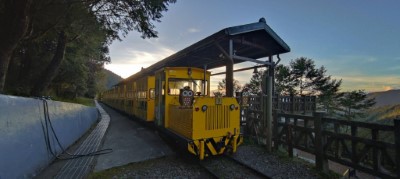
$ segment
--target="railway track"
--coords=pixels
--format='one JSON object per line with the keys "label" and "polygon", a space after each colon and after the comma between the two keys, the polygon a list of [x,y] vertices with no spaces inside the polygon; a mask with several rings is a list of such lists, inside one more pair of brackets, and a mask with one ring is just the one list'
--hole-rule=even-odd
{"label": "railway track", "polygon": [[200,165],[204,168],[212,175],[216,178],[272,178],[265,174],[247,165],[228,156],[220,156],[218,157],[210,158],[200,162]]}

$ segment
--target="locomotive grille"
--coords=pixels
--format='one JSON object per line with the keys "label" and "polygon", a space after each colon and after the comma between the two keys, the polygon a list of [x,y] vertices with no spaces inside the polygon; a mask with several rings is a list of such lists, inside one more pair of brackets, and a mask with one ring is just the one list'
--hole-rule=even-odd
{"label": "locomotive grille", "polygon": [[206,116],[205,125],[206,130],[214,130],[228,128],[230,127],[230,120],[229,122],[230,116],[230,111],[228,106],[221,105],[217,105],[215,106],[209,106],[206,112]]}

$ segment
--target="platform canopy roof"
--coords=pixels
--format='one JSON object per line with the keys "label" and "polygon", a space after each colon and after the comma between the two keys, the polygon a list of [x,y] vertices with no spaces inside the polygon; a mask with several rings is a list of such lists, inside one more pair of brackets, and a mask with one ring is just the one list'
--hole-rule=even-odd
{"label": "platform canopy roof", "polygon": [[[204,68],[204,65],[207,65],[207,69],[211,69],[225,66],[226,62],[223,51],[228,52],[229,54],[230,46],[230,40],[232,40],[233,52],[236,56],[252,59],[257,59],[289,52],[290,50],[289,46],[267,25],[264,18],[261,18],[259,22],[249,24],[230,27],[221,30],[205,38],[182,50],[156,63],[145,69],[140,73],[131,76],[126,79],[127,80],[141,76],[145,74],[153,73],[158,70],[164,67],[191,67]],[[242,58],[233,58],[234,64],[246,61]]]}

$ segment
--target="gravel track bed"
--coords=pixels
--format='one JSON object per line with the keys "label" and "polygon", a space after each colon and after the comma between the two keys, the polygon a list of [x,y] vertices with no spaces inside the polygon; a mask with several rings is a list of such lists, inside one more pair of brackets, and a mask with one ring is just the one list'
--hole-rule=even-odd
{"label": "gravel track bed", "polygon": [[203,161],[202,164],[205,168],[213,173],[219,178],[266,178],[262,176],[261,176],[250,169],[232,160],[227,158],[228,157],[220,156],[222,157],[218,157]]}
{"label": "gravel track bed", "polygon": [[[134,178],[215,178],[215,176],[206,170],[210,170],[220,178],[263,178],[253,171],[235,162],[230,159],[226,159],[224,156],[207,158],[199,164],[199,162],[178,154],[170,156],[134,163],[101,171],[93,174],[88,178],[111,178],[115,179]],[[275,154],[271,154],[266,152],[265,148],[253,145],[239,146],[237,153],[231,156],[236,160],[257,170],[274,179],[287,178],[308,178],[306,179],[318,178],[317,174],[307,165],[301,162],[285,158],[281,158]]]}
{"label": "gravel track bed", "polygon": [[119,167],[117,167],[94,173],[88,178],[111,178],[115,179],[134,178],[213,178],[213,176],[200,165],[181,158],[178,156],[167,156],[169,157],[164,157],[145,161],[141,162],[133,163]]}
{"label": "gravel track bed", "polygon": [[278,179],[283,178],[305,178],[309,179],[314,178],[318,178],[315,172],[311,171],[310,167],[300,162],[287,159],[283,159],[276,155],[268,153],[265,148],[262,148],[258,146],[250,145],[245,146],[240,146],[237,152],[232,157],[237,160],[241,161],[243,163],[256,169],[270,177]]}

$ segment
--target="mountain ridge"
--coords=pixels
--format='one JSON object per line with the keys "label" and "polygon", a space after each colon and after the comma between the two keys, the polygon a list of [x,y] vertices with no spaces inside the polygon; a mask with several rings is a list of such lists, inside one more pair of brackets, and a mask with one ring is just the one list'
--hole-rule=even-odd
{"label": "mountain ridge", "polygon": [[393,105],[400,104],[400,89],[394,89],[396,90],[392,90],[375,92],[368,93],[367,96],[370,98],[375,98],[376,103],[374,107],[380,107],[389,105]]}
{"label": "mountain ridge", "polygon": [[124,79],[120,76],[109,70],[105,69],[102,69],[105,71],[103,71],[105,75],[105,83],[106,89],[109,89]]}

